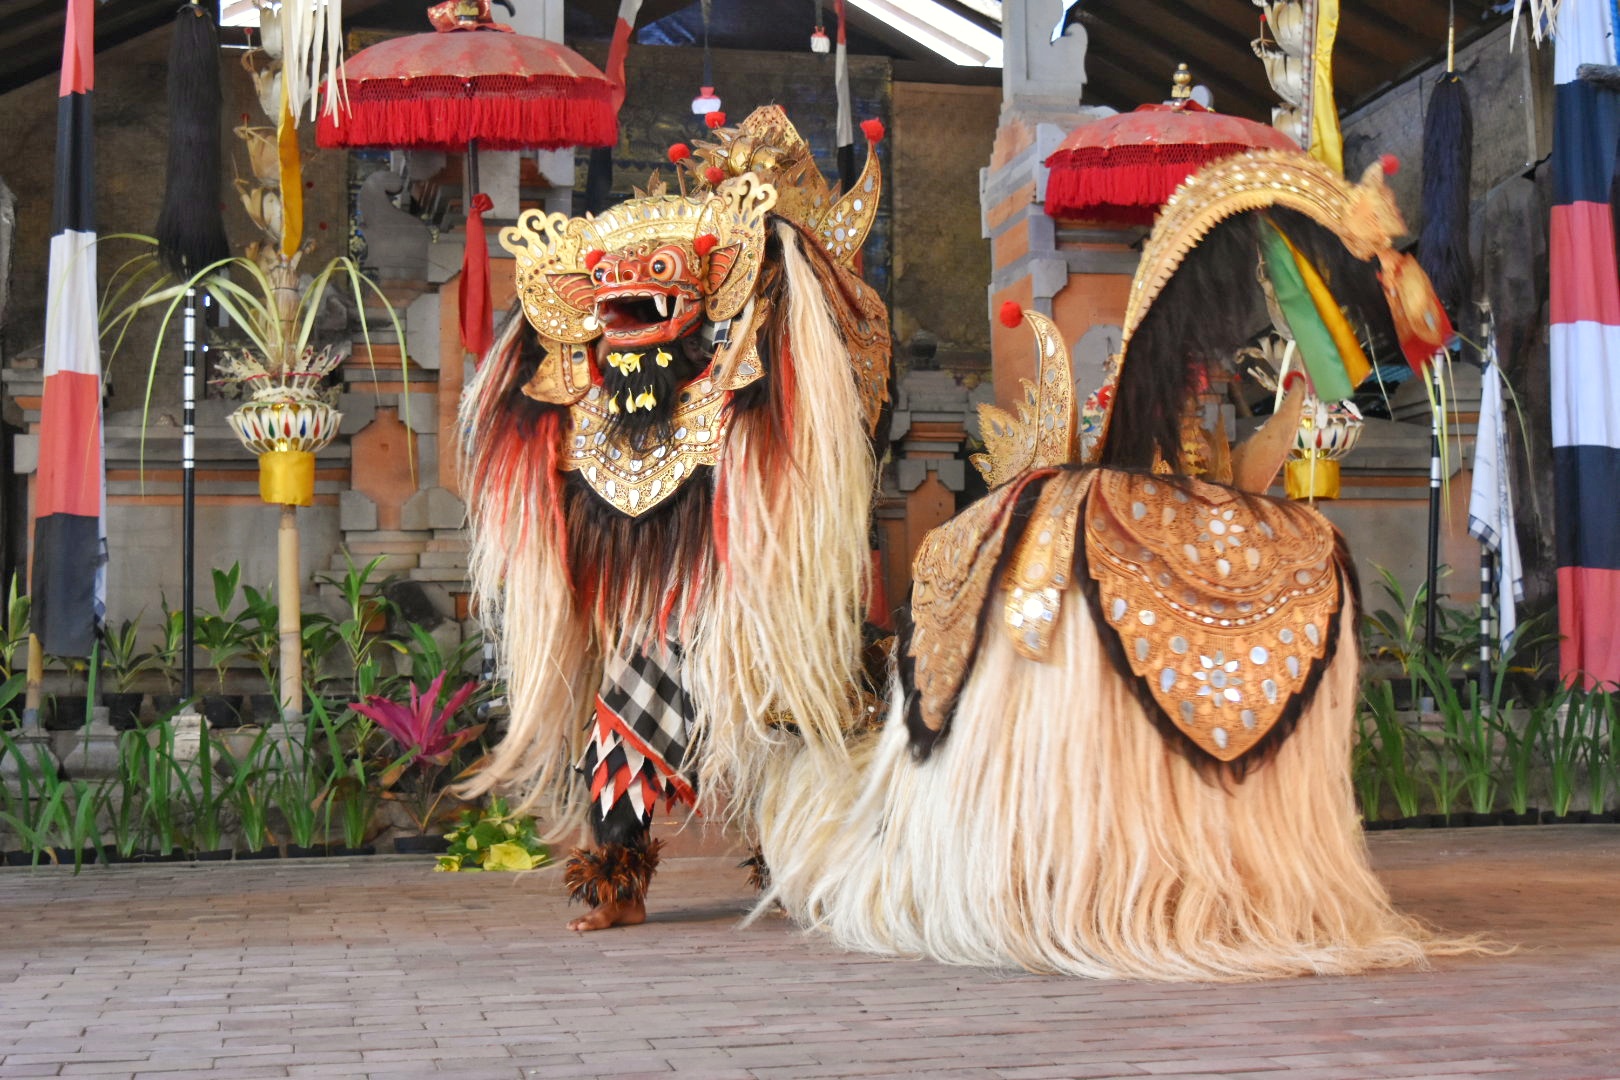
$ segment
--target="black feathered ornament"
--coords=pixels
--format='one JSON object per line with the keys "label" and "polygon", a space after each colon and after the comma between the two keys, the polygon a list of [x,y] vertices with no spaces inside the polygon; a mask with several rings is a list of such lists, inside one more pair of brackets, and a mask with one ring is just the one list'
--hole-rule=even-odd
{"label": "black feathered ornament", "polygon": [[1473,141],[1471,110],[1465,86],[1455,70],[1442,74],[1430,97],[1424,124],[1421,197],[1423,222],[1417,246],[1417,260],[1428,275],[1443,306],[1456,320],[1471,311],[1473,273],[1469,250],[1471,165]]}
{"label": "black feathered ornament", "polygon": [[155,233],[161,258],[171,271],[188,277],[229,255],[220,200],[221,174],[221,94],[218,33],[212,13],[200,4],[184,4],[177,13],[168,72],[170,136],[164,197]]}

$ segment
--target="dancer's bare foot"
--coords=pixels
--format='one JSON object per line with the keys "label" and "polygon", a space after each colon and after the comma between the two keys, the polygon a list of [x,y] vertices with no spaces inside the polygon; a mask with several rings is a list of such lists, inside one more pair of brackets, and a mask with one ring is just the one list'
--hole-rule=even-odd
{"label": "dancer's bare foot", "polygon": [[578,932],[589,932],[616,926],[625,926],[641,924],[646,920],[646,909],[643,900],[635,900],[624,902],[610,902],[593,908],[586,915],[568,922],[568,929]]}

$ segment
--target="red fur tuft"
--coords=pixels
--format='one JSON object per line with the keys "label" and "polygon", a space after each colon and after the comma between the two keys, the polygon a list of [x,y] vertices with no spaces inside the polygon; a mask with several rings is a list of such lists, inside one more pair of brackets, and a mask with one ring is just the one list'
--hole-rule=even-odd
{"label": "red fur tuft", "polygon": [[1009,300],[1003,303],[999,311],[999,321],[1008,328],[1016,328],[1022,320],[1023,316],[1022,308],[1017,302]]}
{"label": "red fur tuft", "polygon": [[722,111],[715,111],[706,115],[705,122],[709,129],[716,129],[726,125],[726,114]]}
{"label": "red fur tuft", "polygon": [[588,271],[593,270],[605,256],[605,252],[600,249],[591,249],[584,256],[584,265]]}
{"label": "red fur tuft", "polygon": [[704,173],[705,178],[711,186],[717,185],[724,181],[726,177],[726,172],[722,168],[715,166],[709,166]]}
{"label": "red fur tuft", "polygon": [[1398,171],[1400,167],[1400,160],[1393,154],[1385,154],[1380,159],[1380,163],[1383,170],[1386,175],[1395,175]]}
{"label": "red fur tuft", "polygon": [[667,154],[669,161],[673,164],[677,164],[691,156],[691,149],[687,144],[681,143],[672,144],[668,149]]}
{"label": "red fur tuft", "polygon": [[886,133],[884,123],[879,118],[871,118],[861,122],[861,129],[868,141],[874,144],[882,141]]}
{"label": "red fur tuft", "polygon": [[693,243],[694,252],[701,257],[705,257],[718,245],[718,237],[711,233],[705,233],[696,237]]}

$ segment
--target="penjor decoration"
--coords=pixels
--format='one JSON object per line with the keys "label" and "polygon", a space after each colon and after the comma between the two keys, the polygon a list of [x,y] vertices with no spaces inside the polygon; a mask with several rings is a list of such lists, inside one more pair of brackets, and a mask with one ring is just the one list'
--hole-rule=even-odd
{"label": "penjor decoration", "polygon": [[1339,22],[1339,0],[1253,0],[1261,10],[1261,36],[1252,42],[1253,51],[1263,64],[1268,80],[1284,104],[1273,108],[1273,125],[1334,170],[1343,171],[1342,139],[1333,91],[1332,55]]}
{"label": "penjor decoration", "polygon": [[889,333],[884,305],[852,268],[878,208],[880,181],[875,152],[848,191],[832,191],[785,113],[771,106],[695,145],[672,148],[678,191],[655,178],[633,198],[595,217],[527,212],[499,238],[514,257],[520,315],[509,319],[465,398],[462,417],[473,579],[481,611],[499,642],[512,711],[508,733],[470,789],[517,788],[526,806],[544,806],[557,832],[587,820],[596,842],[572,857],[565,876],[572,895],[593,905],[576,930],[639,921],[659,846],[647,831],[658,800],[711,807],[721,796],[744,819],[764,759],[797,738],[836,760],[855,700],[869,562],[866,525],[876,474],[870,439],[887,396]]}
{"label": "penjor decoration", "polygon": [[1284,463],[1299,425],[1304,389],[1295,379],[1272,421],[1240,446],[1188,423],[1197,386],[1268,321],[1257,268],[1268,229],[1279,229],[1335,283],[1339,298],[1391,348],[1413,293],[1385,294],[1377,274],[1402,263],[1392,244],[1405,228],[1376,166],[1356,185],[1303,153],[1273,151],[1232,156],[1196,175],[1171,198],[1147,243],[1131,293],[1111,397],[1093,447],[1081,461],[1067,357],[1055,328],[1039,314],[1009,309],[1003,319],[1028,322],[1040,348],[1040,375],[1018,415],[986,413],[989,495],[927,536],[915,560],[911,625],[901,632],[887,724],[850,745],[855,767],[836,778],[810,753],[771,761],[756,823],[772,883],[760,906],[779,901],[796,920],[853,949],[1097,977],[1203,980],[1353,972],[1412,963],[1477,944],[1440,938],[1398,913],[1368,867],[1348,771],[1358,687],[1355,578],[1340,536],[1313,508],[1261,496]]}

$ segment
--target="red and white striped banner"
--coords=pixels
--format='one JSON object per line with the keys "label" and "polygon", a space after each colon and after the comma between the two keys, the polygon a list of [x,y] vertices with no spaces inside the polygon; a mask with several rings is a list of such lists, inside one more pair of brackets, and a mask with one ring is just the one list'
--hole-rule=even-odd
{"label": "red and white striped banner", "polygon": [[55,196],[49,266],[43,397],[30,585],[33,629],[47,654],[88,657],[94,642],[94,628],[104,609],[105,486],[101,406],[101,367],[97,302],[91,98],[94,60],[93,0],[68,0],[59,98]]}

